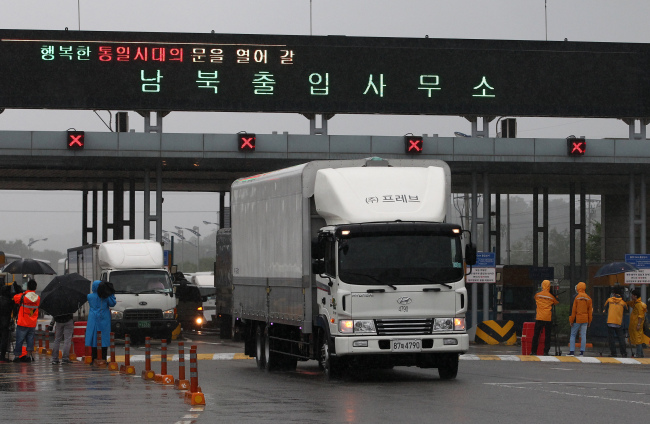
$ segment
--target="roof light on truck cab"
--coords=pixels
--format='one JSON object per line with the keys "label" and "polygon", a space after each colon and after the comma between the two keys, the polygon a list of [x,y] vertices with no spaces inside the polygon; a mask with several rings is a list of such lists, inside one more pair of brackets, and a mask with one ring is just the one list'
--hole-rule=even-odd
{"label": "roof light on truck cab", "polygon": [[458,228],[453,228],[452,231],[452,233],[456,234],[460,234],[461,230]]}
{"label": "roof light on truck cab", "polygon": [[342,230],[341,232],[341,236],[349,236],[350,232],[350,230]]}

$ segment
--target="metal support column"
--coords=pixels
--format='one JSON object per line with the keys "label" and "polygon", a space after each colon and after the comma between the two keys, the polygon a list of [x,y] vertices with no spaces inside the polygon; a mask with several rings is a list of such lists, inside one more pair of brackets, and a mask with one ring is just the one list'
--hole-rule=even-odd
{"label": "metal support column", "polygon": [[129,182],[129,218],[127,222],[125,222],[129,227],[129,239],[135,239],[135,215],[136,205],[135,200],[136,196],[135,185],[135,179],[131,178]]}
{"label": "metal support column", "polygon": [[[92,226],[88,226],[88,198],[89,190],[83,190],[82,215],[82,226],[83,230],[82,237],[82,245],[93,244],[97,243],[98,229],[98,221],[97,217],[98,211],[98,195],[97,190],[92,190]],[[88,241],[88,236],[89,232],[92,235],[91,242]]]}
{"label": "metal support column", "polygon": [[[627,119],[621,119],[628,125],[629,129],[629,140],[646,140],[646,126],[650,123],[650,119],[631,119],[625,118]],[[639,132],[636,132],[636,125],[637,121],[639,124]]]}
{"label": "metal support column", "polygon": [[102,185],[102,242],[108,241],[108,231],[109,227],[113,227],[108,223],[108,183],[104,182]]}
{"label": "metal support column", "polygon": [[[488,174],[484,172],[483,177],[483,216],[482,220],[483,228],[483,252],[491,252],[491,196],[489,190],[489,185]],[[483,301],[483,320],[485,321],[490,319],[489,308],[489,293],[490,285],[486,283],[482,285]]]}
{"label": "metal support column", "polygon": [[494,237],[494,242],[495,260],[496,264],[501,264],[501,235],[500,237],[501,229],[501,193],[495,193],[495,228],[490,231],[490,235]]}
{"label": "metal support column", "polygon": [[[303,114],[310,122],[310,135],[328,135],[328,126],[327,128],[328,120],[331,119],[335,114],[323,114],[307,113]],[[318,126],[318,121],[320,121],[321,126]]]}
{"label": "metal support column", "polygon": [[[471,198],[471,233],[476,236],[478,227],[477,212],[478,203],[477,200],[477,177],[476,173],[472,173],[472,178],[471,187],[472,191]],[[472,303],[471,308],[471,318],[472,326],[470,334],[470,340],[473,340],[476,331],[478,320],[478,288],[477,283],[473,283],[471,286]]]}
{"label": "metal support column", "polygon": [[[586,256],[586,190],[583,184],[580,188],[580,199],[579,203],[580,223],[576,223],[575,204],[575,200],[576,188],[575,183],[570,183],[570,219],[569,232],[570,256],[569,260],[570,264],[570,287],[571,293],[575,293],[575,287],[579,281],[586,281],[587,277]],[[580,231],[580,273],[576,268],[576,231]]]}
{"label": "metal support column", "polygon": [[120,240],[124,238],[124,197],[123,180],[120,178],[113,180],[113,209],[112,226],[113,230],[112,235],[112,240]]}
{"label": "metal support column", "polygon": [[[478,137],[489,138],[489,124],[495,117],[485,117],[469,116],[464,117],[471,123],[471,137]],[[482,119],[483,127],[480,131],[478,128],[478,118]]]}
{"label": "metal support column", "polygon": [[149,170],[145,170],[144,189],[144,238],[148,240],[151,236],[150,223],[156,221],[155,240],[162,244],[162,205],[163,201],[162,194],[162,164],[158,162],[156,169],[156,215],[151,215],[150,194],[150,179]]}
{"label": "metal support column", "polygon": [[542,226],[539,226],[539,188],[535,187],[533,190],[533,266],[538,267],[539,265],[539,233],[542,232],[542,257],[543,266],[548,267],[548,197],[548,188],[544,187],[542,190]]}
{"label": "metal support column", "polygon": [[218,219],[219,229],[224,228],[225,228],[226,225],[225,220],[225,198],[226,192],[220,192],[219,195],[219,210]]}
{"label": "metal support column", "polygon": [[[168,115],[172,111],[142,111],[138,110],[140,111],[135,111],[139,114],[144,118],[144,132],[147,133],[154,133],[152,132],[163,133],[163,118]],[[151,123],[151,115],[153,114],[155,118],[155,123],[153,126]]]}
{"label": "metal support column", "polygon": [[[640,174],[640,185],[638,202],[639,206],[639,212],[637,216],[635,204],[637,204],[636,194],[635,179],[634,174],[630,174],[629,193],[629,244],[628,253],[632,254],[636,254],[636,239],[637,225],[640,228],[639,239],[641,254],[647,254],[646,202],[646,193],[645,174]],[[647,288],[645,284],[641,286],[641,299],[646,302],[647,296]]]}

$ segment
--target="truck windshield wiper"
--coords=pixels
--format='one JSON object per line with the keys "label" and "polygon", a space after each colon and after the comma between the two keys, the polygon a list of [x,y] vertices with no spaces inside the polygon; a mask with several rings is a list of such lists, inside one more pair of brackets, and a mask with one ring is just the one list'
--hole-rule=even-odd
{"label": "truck windshield wiper", "polygon": [[365,277],[370,279],[378,283],[383,284],[383,282],[378,278],[374,276],[369,274],[352,272],[345,271],[344,273],[343,271],[344,276],[348,275],[352,276]]}
{"label": "truck windshield wiper", "polygon": [[[433,284],[436,284],[444,286],[450,289],[454,288],[449,284],[448,283],[434,282],[427,279],[423,279],[426,281]],[[423,291],[439,291],[439,289],[437,288],[424,288]]]}
{"label": "truck windshield wiper", "polygon": [[147,289],[149,290],[144,290],[137,293],[135,294],[144,294],[161,293],[166,293],[168,292],[164,289]]}
{"label": "truck windshield wiper", "polygon": [[115,293],[118,294],[136,294],[135,292],[128,290],[116,290]]}

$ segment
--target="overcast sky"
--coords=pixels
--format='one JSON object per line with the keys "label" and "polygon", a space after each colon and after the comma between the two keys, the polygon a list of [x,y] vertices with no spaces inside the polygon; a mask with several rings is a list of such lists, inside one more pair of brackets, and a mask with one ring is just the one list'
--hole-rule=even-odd
{"label": "overcast sky", "polygon": [[[650,38],[647,19],[650,14],[650,3],[646,0],[451,0],[276,0],[272,1],[250,0],[112,0],[108,1],[86,0],[5,0],[0,2],[0,29],[31,29],[178,32],[207,32],[306,35],[342,35],[351,36],[550,40],[648,43]],[[81,243],[81,193],[0,192],[0,239],[11,240],[47,239],[33,247],[62,250]],[[309,134],[309,122],[299,114],[173,113],[164,118],[163,132],[233,133],[244,129],[250,132],[265,133],[288,131],[295,134]],[[402,135],[406,133],[453,136],[454,131],[471,132],[470,123],[461,117],[336,115],[328,124],[329,134]],[[628,138],[628,126],[619,120],[518,118],[518,136],[560,138],[572,135],[594,138]],[[35,111],[13,109],[0,114],[0,130],[63,131],[71,127],[88,131],[109,131],[93,111]],[[217,197],[213,195],[182,193],[165,193],[164,229],[199,226],[201,233],[206,234],[216,228],[201,221],[216,221]],[[130,128],[143,132],[143,118],[130,112]],[[142,236],[142,217],[138,214],[136,236]],[[489,134],[494,137],[496,124],[493,120]],[[106,122],[109,118],[108,111],[99,113]],[[578,62],[565,66],[581,66]]]}

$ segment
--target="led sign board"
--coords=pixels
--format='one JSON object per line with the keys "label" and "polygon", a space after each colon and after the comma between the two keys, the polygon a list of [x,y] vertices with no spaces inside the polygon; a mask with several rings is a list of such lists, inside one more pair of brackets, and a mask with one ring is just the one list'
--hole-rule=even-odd
{"label": "led sign board", "polygon": [[70,150],[82,150],[84,146],[85,142],[85,131],[67,131],[67,148]]}
{"label": "led sign board", "polygon": [[255,134],[247,133],[239,133],[238,136],[238,151],[254,151],[256,144],[256,138]]}
{"label": "led sign board", "polygon": [[582,156],[586,153],[587,143],[585,139],[582,139],[573,137],[569,137],[567,140],[567,154],[570,156]]}
{"label": "led sign board", "polygon": [[405,144],[405,152],[408,154],[418,154],[422,153],[423,147],[423,137],[417,136],[404,136]]}
{"label": "led sign board", "polygon": [[650,44],[438,39],[220,34],[0,30],[0,108],[90,109],[261,112],[414,114],[475,116],[650,117]]}

